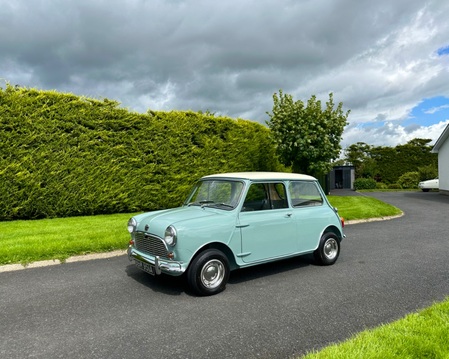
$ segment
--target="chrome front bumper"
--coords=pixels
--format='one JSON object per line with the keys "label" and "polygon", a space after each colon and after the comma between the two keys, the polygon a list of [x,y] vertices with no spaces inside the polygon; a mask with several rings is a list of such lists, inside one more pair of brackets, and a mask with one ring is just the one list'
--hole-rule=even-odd
{"label": "chrome front bumper", "polygon": [[[152,256],[141,252],[129,245],[127,252],[129,261],[134,261],[139,268],[153,275],[160,275],[161,273],[165,273],[171,275],[178,276],[184,273],[185,269],[182,265],[182,262],[173,261],[169,261],[162,259],[158,256]],[[152,268],[154,268],[154,272],[152,272]],[[143,263],[143,265],[140,264]]]}

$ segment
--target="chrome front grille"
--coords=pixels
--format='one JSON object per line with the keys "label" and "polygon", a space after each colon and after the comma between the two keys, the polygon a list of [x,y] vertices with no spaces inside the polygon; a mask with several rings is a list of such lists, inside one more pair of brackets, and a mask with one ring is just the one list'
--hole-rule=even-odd
{"label": "chrome front grille", "polygon": [[165,258],[167,258],[168,253],[167,248],[164,241],[160,238],[156,236],[142,232],[137,232],[135,235],[135,245],[136,249],[142,252],[149,254],[153,256],[159,256]]}

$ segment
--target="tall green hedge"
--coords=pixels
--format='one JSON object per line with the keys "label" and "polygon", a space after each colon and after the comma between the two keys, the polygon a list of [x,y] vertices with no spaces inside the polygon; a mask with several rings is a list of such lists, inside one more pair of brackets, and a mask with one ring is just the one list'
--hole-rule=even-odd
{"label": "tall green hedge", "polygon": [[128,212],[168,208],[180,205],[195,180],[206,174],[235,171],[278,170],[279,165],[268,129],[254,122],[211,116],[193,112],[158,112],[150,111],[146,114],[134,113],[119,107],[118,102],[106,100],[102,101],[49,91],[8,86],[0,91],[0,220],[28,219]]}

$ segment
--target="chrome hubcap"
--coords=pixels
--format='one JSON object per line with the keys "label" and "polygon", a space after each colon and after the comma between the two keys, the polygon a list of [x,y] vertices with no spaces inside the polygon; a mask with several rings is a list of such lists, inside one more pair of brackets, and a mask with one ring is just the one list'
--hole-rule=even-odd
{"label": "chrome hubcap", "polygon": [[200,276],[201,281],[204,286],[211,289],[218,287],[222,282],[224,278],[225,274],[225,269],[223,263],[216,259],[212,259],[205,264],[202,268]]}
{"label": "chrome hubcap", "polygon": [[338,241],[333,238],[331,238],[327,240],[324,245],[324,255],[325,255],[327,259],[331,260],[335,258],[337,256],[338,252]]}

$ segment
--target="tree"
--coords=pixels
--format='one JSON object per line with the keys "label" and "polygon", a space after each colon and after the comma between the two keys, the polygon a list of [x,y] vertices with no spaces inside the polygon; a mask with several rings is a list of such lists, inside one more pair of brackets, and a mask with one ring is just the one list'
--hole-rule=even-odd
{"label": "tree", "polygon": [[277,150],[282,163],[287,166],[292,166],[293,172],[310,174],[316,176],[328,173],[332,167],[332,161],[338,158],[341,149],[340,140],[350,111],[343,113],[341,101],[334,110],[333,94],[329,93],[329,99],[323,111],[321,103],[314,95],[309,99],[306,105],[300,100],[294,102],[292,96],[284,93],[280,90],[278,96],[275,92],[273,96],[274,103],[272,113],[267,113],[271,120],[267,122],[277,146]]}
{"label": "tree", "polygon": [[396,183],[402,174],[409,172],[418,172],[421,180],[435,178],[437,175],[437,155],[431,152],[432,148],[429,144],[432,140],[426,139],[415,138],[405,144],[394,147],[381,146],[375,147],[362,142],[359,142],[350,146],[345,149],[345,160],[352,163],[355,167],[356,173],[356,178],[373,178],[379,181],[390,184]]}
{"label": "tree", "polygon": [[394,147],[373,147],[371,153],[377,164],[378,173],[382,181],[386,183],[395,183],[399,178],[399,177],[407,172],[415,172],[420,167],[431,165],[437,170],[437,154],[431,153],[430,139],[423,139],[415,138],[405,144]]}
{"label": "tree", "polygon": [[351,163],[355,169],[355,178],[374,178],[376,174],[376,163],[371,157],[371,152],[372,146],[369,145],[363,142],[358,142],[355,144],[353,144],[346,148],[345,151],[346,161]]}

